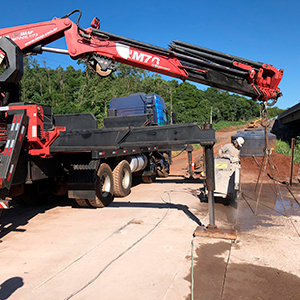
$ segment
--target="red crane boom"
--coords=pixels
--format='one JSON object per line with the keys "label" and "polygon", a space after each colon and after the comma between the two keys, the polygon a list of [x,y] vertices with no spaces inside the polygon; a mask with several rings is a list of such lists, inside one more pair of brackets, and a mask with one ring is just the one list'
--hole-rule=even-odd
{"label": "red crane boom", "polygon": [[[169,45],[169,49],[159,47],[99,30],[100,22],[97,18],[93,19],[90,28],[84,29],[79,26],[81,13],[78,9],[61,18],[54,18],[50,21],[27,25],[0,29],[0,36],[7,36],[17,44],[24,54],[39,53],[45,51],[56,52],[70,55],[72,59],[86,58],[91,66],[102,76],[107,76],[116,69],[114,62],[118,62],[183,80],[188,80],[236,93],[262,101],[274,100],[273,105],[282,94],[278,86],[283,76],[283,70],[276,68],[269,64],[261,63],[179,41],[174,41]],[[68,50],[55,49],[44,47],[48,44],[65,36]],[[80,13],[76,24],[67,18],[75,12]]]}

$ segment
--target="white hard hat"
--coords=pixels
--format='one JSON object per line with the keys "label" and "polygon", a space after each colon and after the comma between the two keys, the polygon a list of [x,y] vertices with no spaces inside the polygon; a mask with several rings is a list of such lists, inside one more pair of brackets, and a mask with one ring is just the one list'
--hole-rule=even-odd
{"label": "white hard hat", "polygon": [[243,147],[242,146],[244,143],[245,142],[243,138],[242,137],[238,137],[236,140],[237,144],[238,142],[239,147]]}

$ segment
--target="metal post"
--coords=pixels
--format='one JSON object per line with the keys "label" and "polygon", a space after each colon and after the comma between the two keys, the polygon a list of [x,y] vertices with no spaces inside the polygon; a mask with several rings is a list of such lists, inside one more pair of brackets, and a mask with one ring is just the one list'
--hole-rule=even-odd
{"label": "metal post", "polygon": [[[205,146],[205,154],[206,174],[206,185],[208,193],[209,214],[209,223],[208,228],[212,228],[210,229],[216,228],[215,222],[214,201],[215,180],[214,163],[214,157],[213,146],[209,145],[211,146]],[[212,128],[212,124],[205,124],[205,129],[208,129]]]}
{"label": "metal post", "polygon": [[188,150],[188,158],[189,174],[192,179],[193,175],[192,160],[192,151],[190,150]]}
{"label": "metal post", "polygon": [[294,157],[294,152],[295,142],[295,138],[292,138],[291,145],[291,161],[290,176],[290,186],[292,186],[293,171]]}
{"label": "metal post", "polygon": [[214,161],[213,146],[205,146],[205,152],[206,172],[206,185],[208,193],[209,214],[209,227],[215,227],[215,222],[214,201],[214,194],[215,186],[214,165]]}
{"label": "metal post", "polygon": [[[194,236],[203,236],[208,237],[221,238],[233,240],[237,240],[237,230],[233,228],[218,228],[215,223],[214,199],[215,181],[215,170],[213,145],[205,145],[204,148],[205,159],[206,181],[206,186],[208,193],[209,217],[209,225],[205,227],[199,225],[194,232]],[[212,125],[207,123],[203,125],[203,129],[211,129]]]}

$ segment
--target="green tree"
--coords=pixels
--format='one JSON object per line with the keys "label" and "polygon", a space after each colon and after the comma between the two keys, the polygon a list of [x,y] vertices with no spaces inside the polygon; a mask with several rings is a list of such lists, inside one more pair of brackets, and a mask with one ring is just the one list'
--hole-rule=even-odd
{"label": "green tree", "polygon": [[[51,105],[54,113],[68,113],[91,112],[96,116],[100,125],[107,113],[111,99],[130,95],[131,93],[142,92],[149,94],[156,93],[164,98],[167,106],[170,110],[172,100],[173,111],[177,113],[177,120],[182,123],[189,122],[208,123],[212,111],[213,122],[246,120],[259,117],[259,104],[252,100],[216,88],[210,87],[205,90],[201,90],[189,82],[180,82],[174,79],[169,81],[164,80],[161,76],[141,69],[118,63],[118,70],[108,77],[102,78],[80,60],[81,68],[77,70],[71,66],[64,69],[60,66],[55,69],[51,69],[45,65],[41,67],[33,57],[26,57],[24,61],[24,75],[21,84],[21,101]],[[271,115],[279,114],[280,110],[275,107],[269,110]]]}

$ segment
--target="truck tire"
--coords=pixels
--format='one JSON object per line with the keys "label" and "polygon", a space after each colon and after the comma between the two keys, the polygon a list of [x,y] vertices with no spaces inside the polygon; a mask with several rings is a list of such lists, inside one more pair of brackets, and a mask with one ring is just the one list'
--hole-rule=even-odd
{"label": "truck tire", "polygon": [[161,166],[161,163],[158,164],[157,169],[158,176],[161,178],[165,178],[169,176],[170,168],[170,158],[168,154],[166,153],[164,153],[163,156],[163,162]]}
{"label": "truck tire", "polygon": [[142,176],[142,181],[145,183],[152,183],[156,180],[156,176],[154,175],[150,175],[152,176]]}
{"label": "truck tire", "polygon": [[159,168],[157,169],[158,177],[163,178],[167,178],[169,175],[165,169],[163,168],[161,169]]}
{"label": "truck tire", "polygon": [[142,181],[145,183],[153,183],[155,181],[158,174],[157,173],[157,161],[155,157],[153,156],[151,156],[149,161],[148,168],[150,164],[150,172],[146,172],[150,175],[142,175]]}
{"label": "truck tire", "polygon": [[18,196],[19,197],[14,197],[14,201],[19,204],[23,204],[28,205],[30,206],[43,204],[47,202],[49,194],[49,189],[50,183],[49,179],[45,179],[41,180],[32,182],[32,184],[25,184],[24,188],[24,192],[23,194]]}
{"label": "truck tire", "polygon": [[113,177],[112,172],[110,166],[104,163],[103,162],[98,170],[95,185],[95,199],[89,199],[89,202],[93,207],[100,208],[107,206],[113,201]]}
{"label": "truck tire", "polygon": [[30,206],[35,205],[41,204],[44,202],[41,195],[38,192],[38,183],[37,185],[34,181],[33,183],[29,185],[25,185],[24,195],[19,196],[25,204]]}
{"label": "truck tire", "polygon": [[131,169],[129,164],[127,160],[123,160],[117,164],[113,171],[113,186],[114,196],[119,197],[124,197],[128,195],[130,193],[132,184],[132,176]]}
{"label": "truck tire", "polygon": [[54,178],[51,182],[50,190],[52,194],[54,194],[56,196],[63,196],[67,194],[68,192],[67,182],[63,180],[61,180]]}
{"label": "truck tire", "polygon": [[88,199],[75,199],[77,203],[80,207],[91,207],[91,205]]}
{"label": "truck tire", "polygon": [[19,196],[12,197],[13,202],[17,203],[16,204],[24,206],[27,205],[22,199],[22,198],[19,194]]}

